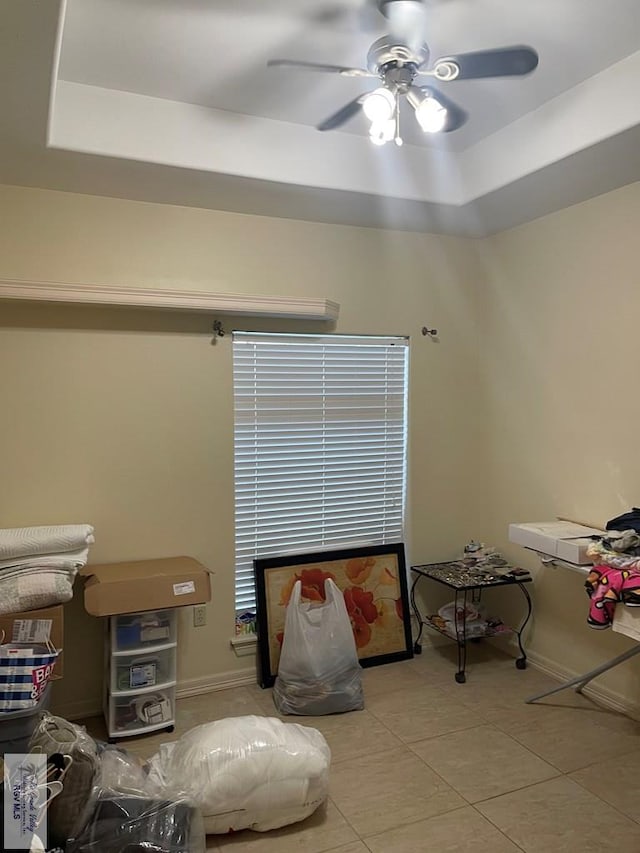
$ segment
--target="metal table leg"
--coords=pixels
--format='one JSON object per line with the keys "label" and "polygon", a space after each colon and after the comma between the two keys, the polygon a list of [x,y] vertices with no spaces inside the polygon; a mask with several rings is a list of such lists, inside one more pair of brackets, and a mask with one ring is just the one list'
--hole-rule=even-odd
{"label": "metal table leg", "polygon": [[466,683],[466,677],[465,673],[466,665],[466,621],[467,599],[467,590],[465,589],[463,593],[462,628],[462,635],[460,631],[458,616],[459,604],[459,591],[456,589],[454,607],[454,618],[456,631],[456,635],[458,658],[458,670],[455,675],[455,679],[457,683]]}
{"label": "metal table leg", "polygon": [[424,623],[415,598],[415,589],[417,584],[421,577],[421,575],[417,574],[411,586],[410,595],[410,601],[417,621],[419,625],[419,632],[414,644],[413,650],[416,655],[421,654],[422,648],[420,641],[421,639],[424,627]]}
{"label": "metal table leg", "polygon": [[526,699],[524,703],[531,704],[538,700],[554,694],[571,687],[576,687],[576,692],[580,693],[587,683],[597,676],[634,656],[640,652],[640,643],[632,648],[585,674],[572,679],[557,687]]}
{"label": "metal table leg", "polygon": [[522,642],[522,634],[531,616],[532,610],[532,602],[529,593],[524,584],[518,583],[517,585],[523,594],[527,602],[528,610],[525,618],[519,629],[516,632],[521,657],[516,660],[516,667],[519,669],[525,669],[527,658]]}

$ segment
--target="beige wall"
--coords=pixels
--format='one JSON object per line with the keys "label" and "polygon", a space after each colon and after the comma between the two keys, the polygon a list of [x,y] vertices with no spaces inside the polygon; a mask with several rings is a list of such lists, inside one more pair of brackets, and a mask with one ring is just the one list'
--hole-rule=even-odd
{"label": "beige wall", "polygon": [[[585,672],[629,647],[631,640],[586,627],[587,599],[580,576],[564,569],[542,568],[535,558],[505,540],[508,522],[551,520],[557,515],[600,524],[640,502],[640,457],[638,451],[640,338],[637,325],[640,314],[640,184],[635,184],[483,241],[481,248],[486,270],[486,288],[482,319],[483,394],[487,403],[488,430],[485,461],[486,491],[484,534],[535,571],[536,616],[530,646],[540,661],[559,671]],[[638,660],[630,661],[597,681],[612,696],[624,703],[640,704],[640,670]]]}
{"label": "beige wall", "polygon": [[[556,672],[582,672],[629,647],[630,640],[586,627],[587,601],[579,575],[539,566],[536,559],[506,541],[507,523],[567,516],[599,523],[639,502],[636,426],[640,413],[635,377],[638,356],[640,183],[482,241],[298,222],[0,186],[0,278],[327,297],[342,304],[336,332],[411,334],[409,560],[416,562],[452,557],[472,535],[494,543],[535,571],[536,617],[528,641],[533,658]],[[229,335],[212,346],[209,317],[180,313],[0,303],[0,452],[2,456],[0,526],[87,521],[97,526],[93,562],[187,553],[216,571],[207,627],[193,630],[186,611],[181,620],[180,677],[185,688],[230,682],[251,672],[252,658],[237,658],[228,643],[233,631],[233,496],[231,351]],[[79,714],[99,707],[102,671],[100,622],[84,614],[80,582],[67,612],[66,677],[57,690],[58,708]],[[606,694],[626,705],[640,703],[637,662],[631,661],[599,680]],[[223,318],[226,328],[320,330],[323,324]],[[423,324],[440,329],[438,343],[420,336]],[[502,606],[514,616],[517,610],[508,596]]]}
{"label": "beige wall", "polygon": [[[189,554],[216,571],[206,628],[192,629],[188,612],[181,619],[179,674],[184,688],[229,682],[251,670],[252,658],[237,658],[228,644],[233,632],[233,496],[231,336],[211,344],[209,316],[138,310],[0,303],[0,450],[1,456],[0,527],[88,521],[97,527],[92,562]],[[265,218],[12,187],[0,187],[0,278],[211,290],[225,292],[327,297],[342,304],[337,332],[404,334],[412,336],[410,391],[410,561],[454,557],[463,541],[478,533],[476,479],[473,475],[484,437],[471,414],[479,412],[478,324],[481,275],[475,241]],[[72,715],[99,709],[102,669],[101,622],[84,614],[79,581],[74,601],[66,607],[66,677],[57,690],[57,709]],[[324,330],[323,324],[223,318],[225,328]],[[441,331],[438,343],[420,335],[423,324]]]}

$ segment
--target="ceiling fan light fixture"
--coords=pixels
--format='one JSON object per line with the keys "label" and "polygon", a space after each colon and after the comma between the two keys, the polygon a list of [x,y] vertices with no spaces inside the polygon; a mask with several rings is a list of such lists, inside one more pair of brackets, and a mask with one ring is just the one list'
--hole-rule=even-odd
{"label": "ceiling fan light fixture", "polygon": [[447,123],[448,111],[434,96],[415,87],[411,87],[407,93],[407,99],[415,111],[416,118],[420,126],[425,133],[437,133],[442,131]]}
{"label": "ceiling fan light fixture", "polygon": [[[523,77],[537,69],[539,58],[537,51],[531,47],[520,44],[441,56],[433,62],[427,39],[428,6],[436,0],[357,0],[359,4],[374,3],[389,23],[389,32],[373,41],[366,55],[366,67],[362,68],[286,59],[270,59],[268,65],[356,77],[376,78],[378,89],[360,94],[316,126],[319,131],[336,130],[362,111],[371,123],[370,136],[372,141],[381,145],[393,139],[398,146],[402,145],[400,134],[400,113],[404,97],[411,103],[417,121],[424,132],[433,134],[443,132],[447,134],[460,129],[469,119],[468,113],[442,91],[447,85],[433,87],[422,82],[425,77],[434,79],[441,85],[457,80],[471,81],[493,78]],[[395,122],[395,135],[391,135],[389,122]]]}
{"label": "ceiling fan light fixture", "polygon": [[416,109],[416,118],[423,131],[427,133],[437,133],[442,131],[446,125],[447,117],[447,111],[445,107],[433,97],[427,97]]}
{"label": "ceiling fan light fixture", "polygon": [[388,89],[384,87],[379,87],[368,94],[364,99],[362,105],[363,110],[366,116],[373,124],[380,125],[384,122],[392,119],[396,108],[396,100],[394,94]]}
{"label": "ceiling fan light fixture", "polygon": [[372,143],[379,146],[383,145],[393,140],[395,136],[396,126],[395,122],[393,118],[390,118],[383,121],[372,122],[369,134]]}

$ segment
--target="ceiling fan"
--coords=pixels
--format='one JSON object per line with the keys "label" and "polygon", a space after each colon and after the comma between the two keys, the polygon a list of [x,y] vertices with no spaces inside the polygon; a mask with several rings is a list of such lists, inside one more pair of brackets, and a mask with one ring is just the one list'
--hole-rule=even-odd
{"label": "ceiling fan", "polygon": [[286,59],[270,59],[267,66],[337,74],[345,77],[374,78],[382,81],[380,86],[359,96],[346,104],[318,125],[317,130],[324,131],[337,129],[361,111],[371,123],[370,140],[379,146],[393,140],[398,145],[402,144],[399,121],[401,101],[406,100],[413,109],[418,123],[425,133],[453,132],[465,123],[468,117],[464,110],[434,87],[423,83],[423,78],[431,79],[441,84],[462,80],[527,75],[538,66],[538,54],[531,47],[519,45],[441,57],[431,64],[429,48],[425,41],[426,9],[424,0],[375,0],[377,7],[389,22],[390,33],[372,43],[367,54],[366,68],[355,68]]}

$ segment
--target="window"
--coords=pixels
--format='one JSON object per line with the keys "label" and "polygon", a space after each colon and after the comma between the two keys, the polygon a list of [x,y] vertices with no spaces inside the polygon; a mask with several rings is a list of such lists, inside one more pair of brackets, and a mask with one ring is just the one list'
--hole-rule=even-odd
{"label": "window", "polygon": [[397,337],[267,334],[234,332],[233,343],[235,476],[236,606],[238,612],[255,608],[253,558],[367,544],[382,544],[403,541],[406,489],[408,339]]}

